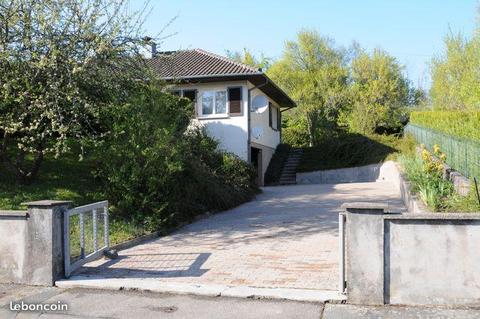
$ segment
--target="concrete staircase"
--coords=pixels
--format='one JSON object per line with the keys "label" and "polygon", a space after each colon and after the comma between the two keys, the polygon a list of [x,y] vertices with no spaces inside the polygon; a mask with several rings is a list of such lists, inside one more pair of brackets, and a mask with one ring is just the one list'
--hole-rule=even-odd
{"label": "concrete staircase", "polygon": [[289,152],[288,157],[284,165],[280,179],[279,184],[282,185],[289,185],[296,184],[296,173],[297,167],[301,159],[302,153],[302,149],[298,149],[292,148]]}

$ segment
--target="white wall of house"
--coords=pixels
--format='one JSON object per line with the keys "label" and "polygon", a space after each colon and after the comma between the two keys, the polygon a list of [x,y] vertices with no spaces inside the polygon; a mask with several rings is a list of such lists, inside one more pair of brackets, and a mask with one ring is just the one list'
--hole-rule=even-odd
{"label": "white wall of house", "polygon": [[[251,98],[252,102],[256,96],[263,95],[271,105],[274,114],[272,124],[272,128],[269,124],[269,110],[267,106],[262,112],[257,111],[251,112],[248,108],[248,90],[254,87],[249,81],[236,81],[232,82],[200,83],[179,85],[171,89],[178,90],[197,90],[196,114],[196,118],[192,121],[192,125],[197,125],[205,129],[208,135],[219,141],[219,148],[235,154],[245,161],[249,161],[249,146],[261,149],[261,170],[259,178],[260,185],[263,185],[263,178],[270,161],[281,138],[280,127],[278,127],[276,118],[279,107],[275,102],[258,89],[251,90]],[[202,114],[202,96],[207,92],[218,92],[225,91],[233,87],[241,87],[242,93],[242,113],[237,115],[230,114],[229,105],[227,100],[226,113],[220,114]],[[251,145],[248,145],[248,115],[250,111],[250,115]]]}
{"label": "white wall of house", "polygon": [[[219,141],[219,147],[223,150],[234,153],[244,160],[248,162],[248,119],[247,115],[248,105],[247,95],[248,96],[247,81],[236,81],[234,82],[200,83],[196,84],[179,85],[174,89],[197,89],[197,95],[196,111],[197,117],[192,121],[192,125],[199,125],[205,129],[208,135]],[[230,87],[242,87],[242,111],[241,115],[229,115],[229,106],[227,101],[227,114],[222,114],[202,115],[201,108],[201,98],[203,93],[207,91],[219,91],[226,90]]]}
{"label": "white wall of house", "polygon": [[[252,134],[251,139],[252,143],[258,144],[274,149],[277,147],[280,142],[281,137],[280,134],[280,128],[275,129],[269,126],[269,112],[268,108],[262,112],[251,112],[251,129],[255,130],[256,127],[261,128],[262,133],[258,136],[254,136],[257,134]],[[251,96],[252,100],[258,95],[266,95],[258,89],[256,89],[251,92]],[[271,99],[267,97],[268,101],[271,103],[274,108],[279,109],[278,105]],[[276,123],[276,118],[274,114],[274,128]],[[251,84],[248,85],[252,86]]]}

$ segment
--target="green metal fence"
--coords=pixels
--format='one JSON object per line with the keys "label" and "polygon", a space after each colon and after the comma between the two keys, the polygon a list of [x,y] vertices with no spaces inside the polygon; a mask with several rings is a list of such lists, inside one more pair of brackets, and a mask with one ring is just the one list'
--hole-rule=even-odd
{"label": "green metal fence", "polygon": [[405,128],[405,133],[413,135],[418,143],[424,144],[428,150],[432,151],[435,144],[439,145],[442,152],[446,154],[447,158],[446,162],[451,167],[465,176],[469,178],[475,177],[480,178],[480,143],[475,141],[448,135],[438,131],[412,124],[408,124]]}

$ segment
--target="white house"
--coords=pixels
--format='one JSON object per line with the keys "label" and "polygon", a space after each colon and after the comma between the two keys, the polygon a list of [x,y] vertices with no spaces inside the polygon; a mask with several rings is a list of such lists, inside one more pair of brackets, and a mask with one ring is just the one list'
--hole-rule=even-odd
{"label": "white house", "polygon": [[296,106],[295,102],[260,70],[231,60],[221,56],[198,49],[181,51],[161,52],[155,54],[149,62],[162,78],[172,83],[173,87],[172,93],[191,99],[195,104],[195,111],[196,115],[194,122],[204,127],[209,135],[218,140],[221,148],[227,151],[234,153],[246,161],[250,162],[257,168],[259,185],[263,185],[265,173],[276,147],[281,141],[281,113]]}

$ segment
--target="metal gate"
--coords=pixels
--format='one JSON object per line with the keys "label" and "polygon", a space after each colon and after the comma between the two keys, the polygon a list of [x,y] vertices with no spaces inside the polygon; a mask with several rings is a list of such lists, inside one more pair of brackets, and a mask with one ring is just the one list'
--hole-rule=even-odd
{"label": "metal gate", "polygon": [[64,214],[64,254],[65,276],[68,278],[72,272],[86,263],[102,256],[104,251],[109,248],[109,230],[108,207],[108,201],[101,201],[67,210]]}

